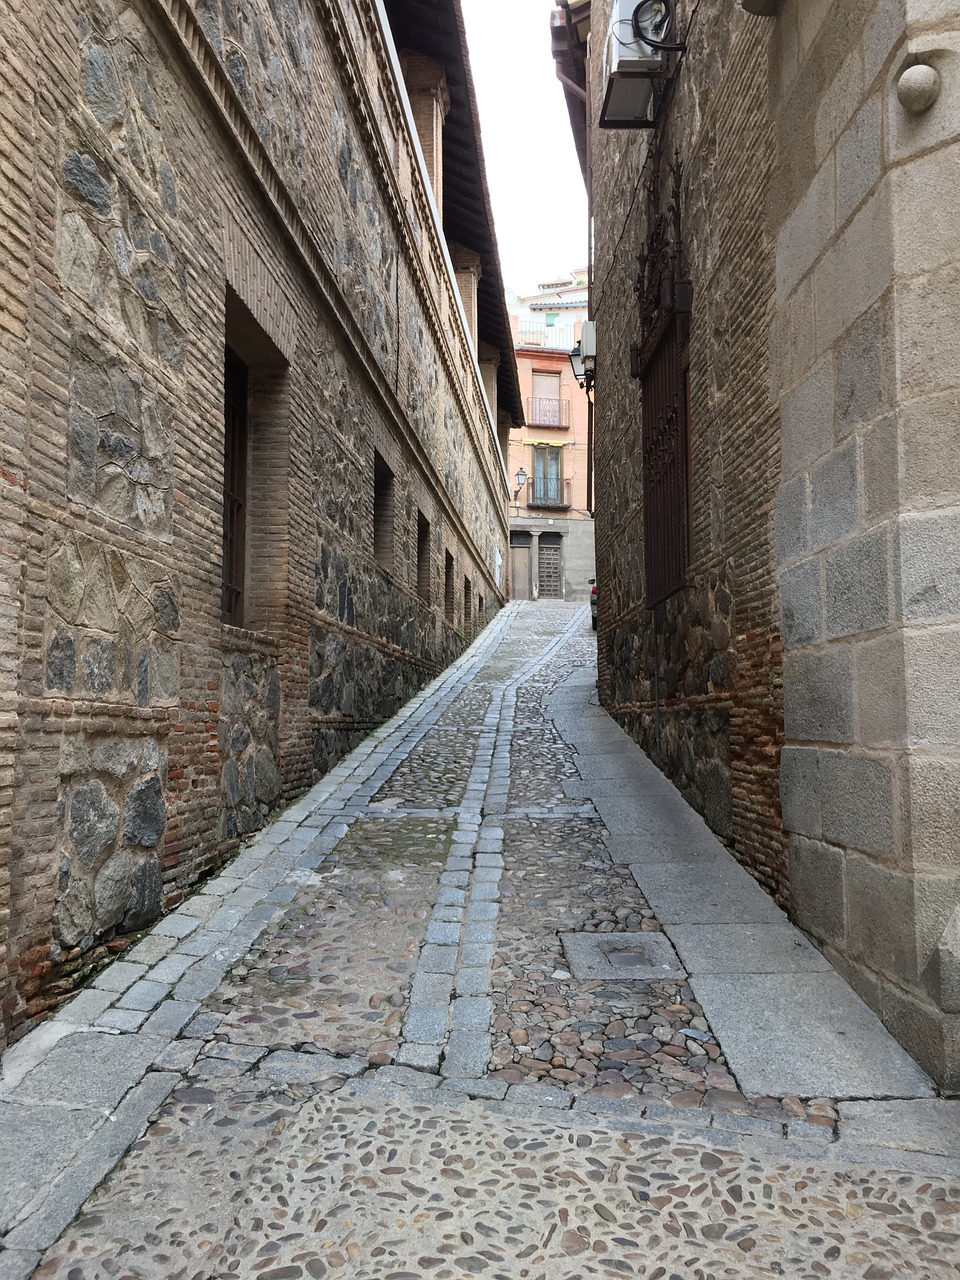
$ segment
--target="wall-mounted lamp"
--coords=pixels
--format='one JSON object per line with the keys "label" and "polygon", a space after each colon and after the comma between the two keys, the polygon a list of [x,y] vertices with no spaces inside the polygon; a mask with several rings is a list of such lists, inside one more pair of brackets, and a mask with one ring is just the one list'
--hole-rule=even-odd
{"label": "wall-mounted lamp", "polygon": [[603,56],[603,75],[604,93],[598,125],[604,128],[651,128],[655,124],[648,114],[656,80],[663,80],[669,73],[669,53],[682,51],[684,45],[673,38],[674,20],[674,0],[615,0]]}
{"label": "wall-mounted lamp", "polygon": [[581,328],[581,337],[570,353],[571,366],[578,384],[589,394],[595,379],[596,361],[596,337],[594,321],[584,321]]}
{"label": "wall-mounted lamp", "polygon": [[513,500],[516,504],[519,495],[524,486],[526,485],[528,477],[524,469],[521,465],[516,474],[515,479],[517,487],[514,492]]}

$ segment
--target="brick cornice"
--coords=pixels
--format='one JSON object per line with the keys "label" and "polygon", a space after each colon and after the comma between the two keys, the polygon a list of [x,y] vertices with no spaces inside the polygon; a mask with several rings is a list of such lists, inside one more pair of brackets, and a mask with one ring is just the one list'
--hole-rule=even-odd
{"label": "brick cornice", "polygon": [[[283,180],[250,121],[239,98],[198,21],[189,0],[149,0],[175,42],[191,75],[215,110],[249,174],[253,177],[300,261],[314,281],[320,295],[355,354],[373,391],[427,480],[440,499],[447,520],[453,526],[495,595],[503,595],[464,521],[449,500],[440,477],[424,447],[410,427],[398,398],[383,372]],[[398,240],[413,268],[412,274],[437,334],[444,335],[436,305],[429,294],[422,264],[411,252],[402,200],[380,131],[373,126],[368,96],[362,88],[353,49],[339,10],[327,0],[315,0],[338,60],[344,87],[378,159],[379,172],[398,232]],[[438,345],[450,383],[458,398],[471,442],[505,535],[507,518],[476,439],[475,427],[449,348],[441,335]],[[424,196],[421,226],[434,227]],[[398,117],[404,119],[398,96],[395,100]]]}

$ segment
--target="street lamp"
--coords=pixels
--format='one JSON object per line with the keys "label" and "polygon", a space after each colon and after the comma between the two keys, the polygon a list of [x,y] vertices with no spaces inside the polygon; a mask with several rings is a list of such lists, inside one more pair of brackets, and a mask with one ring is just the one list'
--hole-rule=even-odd
{"label": "street lamp", "polygon": [[528,477],[524,469],[521,465],[516,474],[515,479],[517,487],[512,498],[516,504],[520,492],[526,484]]}
{"label": "street lamp", "polygon": [[581,337],[569,354],[572,370],[579,385],[589,394],[595,378],[596,360],[596,330],[594,321],[584,321],[581,327]]}

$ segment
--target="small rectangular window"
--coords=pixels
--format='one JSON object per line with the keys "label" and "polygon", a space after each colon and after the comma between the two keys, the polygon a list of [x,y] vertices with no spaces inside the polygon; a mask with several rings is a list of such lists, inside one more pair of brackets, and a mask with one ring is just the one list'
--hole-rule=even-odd
{"label": "small rectangular window", "polygon": [[451,552],[445,551],[444,599],[445,619],[448,624],[453,625],[455,618],[454,560]]}
{"label": "small rectangular window", "polygon": [[472,587],[470,579],[465,577],[463,588],[463,628],[464,634],[468,640],[472,639],[474,631],[473,620]]}
{"label": "small rectangular window", "polygon": [[391,573],[394,568],[394,526],[395,482],[393,472],[379,453],[375,451],[374,458],[374,506],[373,513],[374,559],[384,569]]}
{"label": "small rectangular window", "polygon": [[477,627],[478,631],[483,629],[485,625],[485,603],[483,595],[478,595],[477,604]]}
{"label": "small rectangular window", "polygon": [[418,511],[417,538],[417,558],[416,562],[417,580],[417,591],[420,598],[429,604],[431,595],[431,589],[430,523],[422,513]]}

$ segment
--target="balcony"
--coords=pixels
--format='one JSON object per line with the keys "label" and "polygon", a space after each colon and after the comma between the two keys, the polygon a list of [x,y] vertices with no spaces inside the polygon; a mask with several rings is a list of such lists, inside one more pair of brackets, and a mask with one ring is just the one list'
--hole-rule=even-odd
{"label": "balcony", "polygon": [[563,399],[536,397],[528,397],[526,404],[526,418],[529,426],[536,427],[569,428],[571,404],[569,400]]}
{"label": "balcony", "polygon": [[569,352],[575,344],[574,325],[559,325],[549,326],[541,322],[520,320],[518,338],[520,346],[533,346]]}

